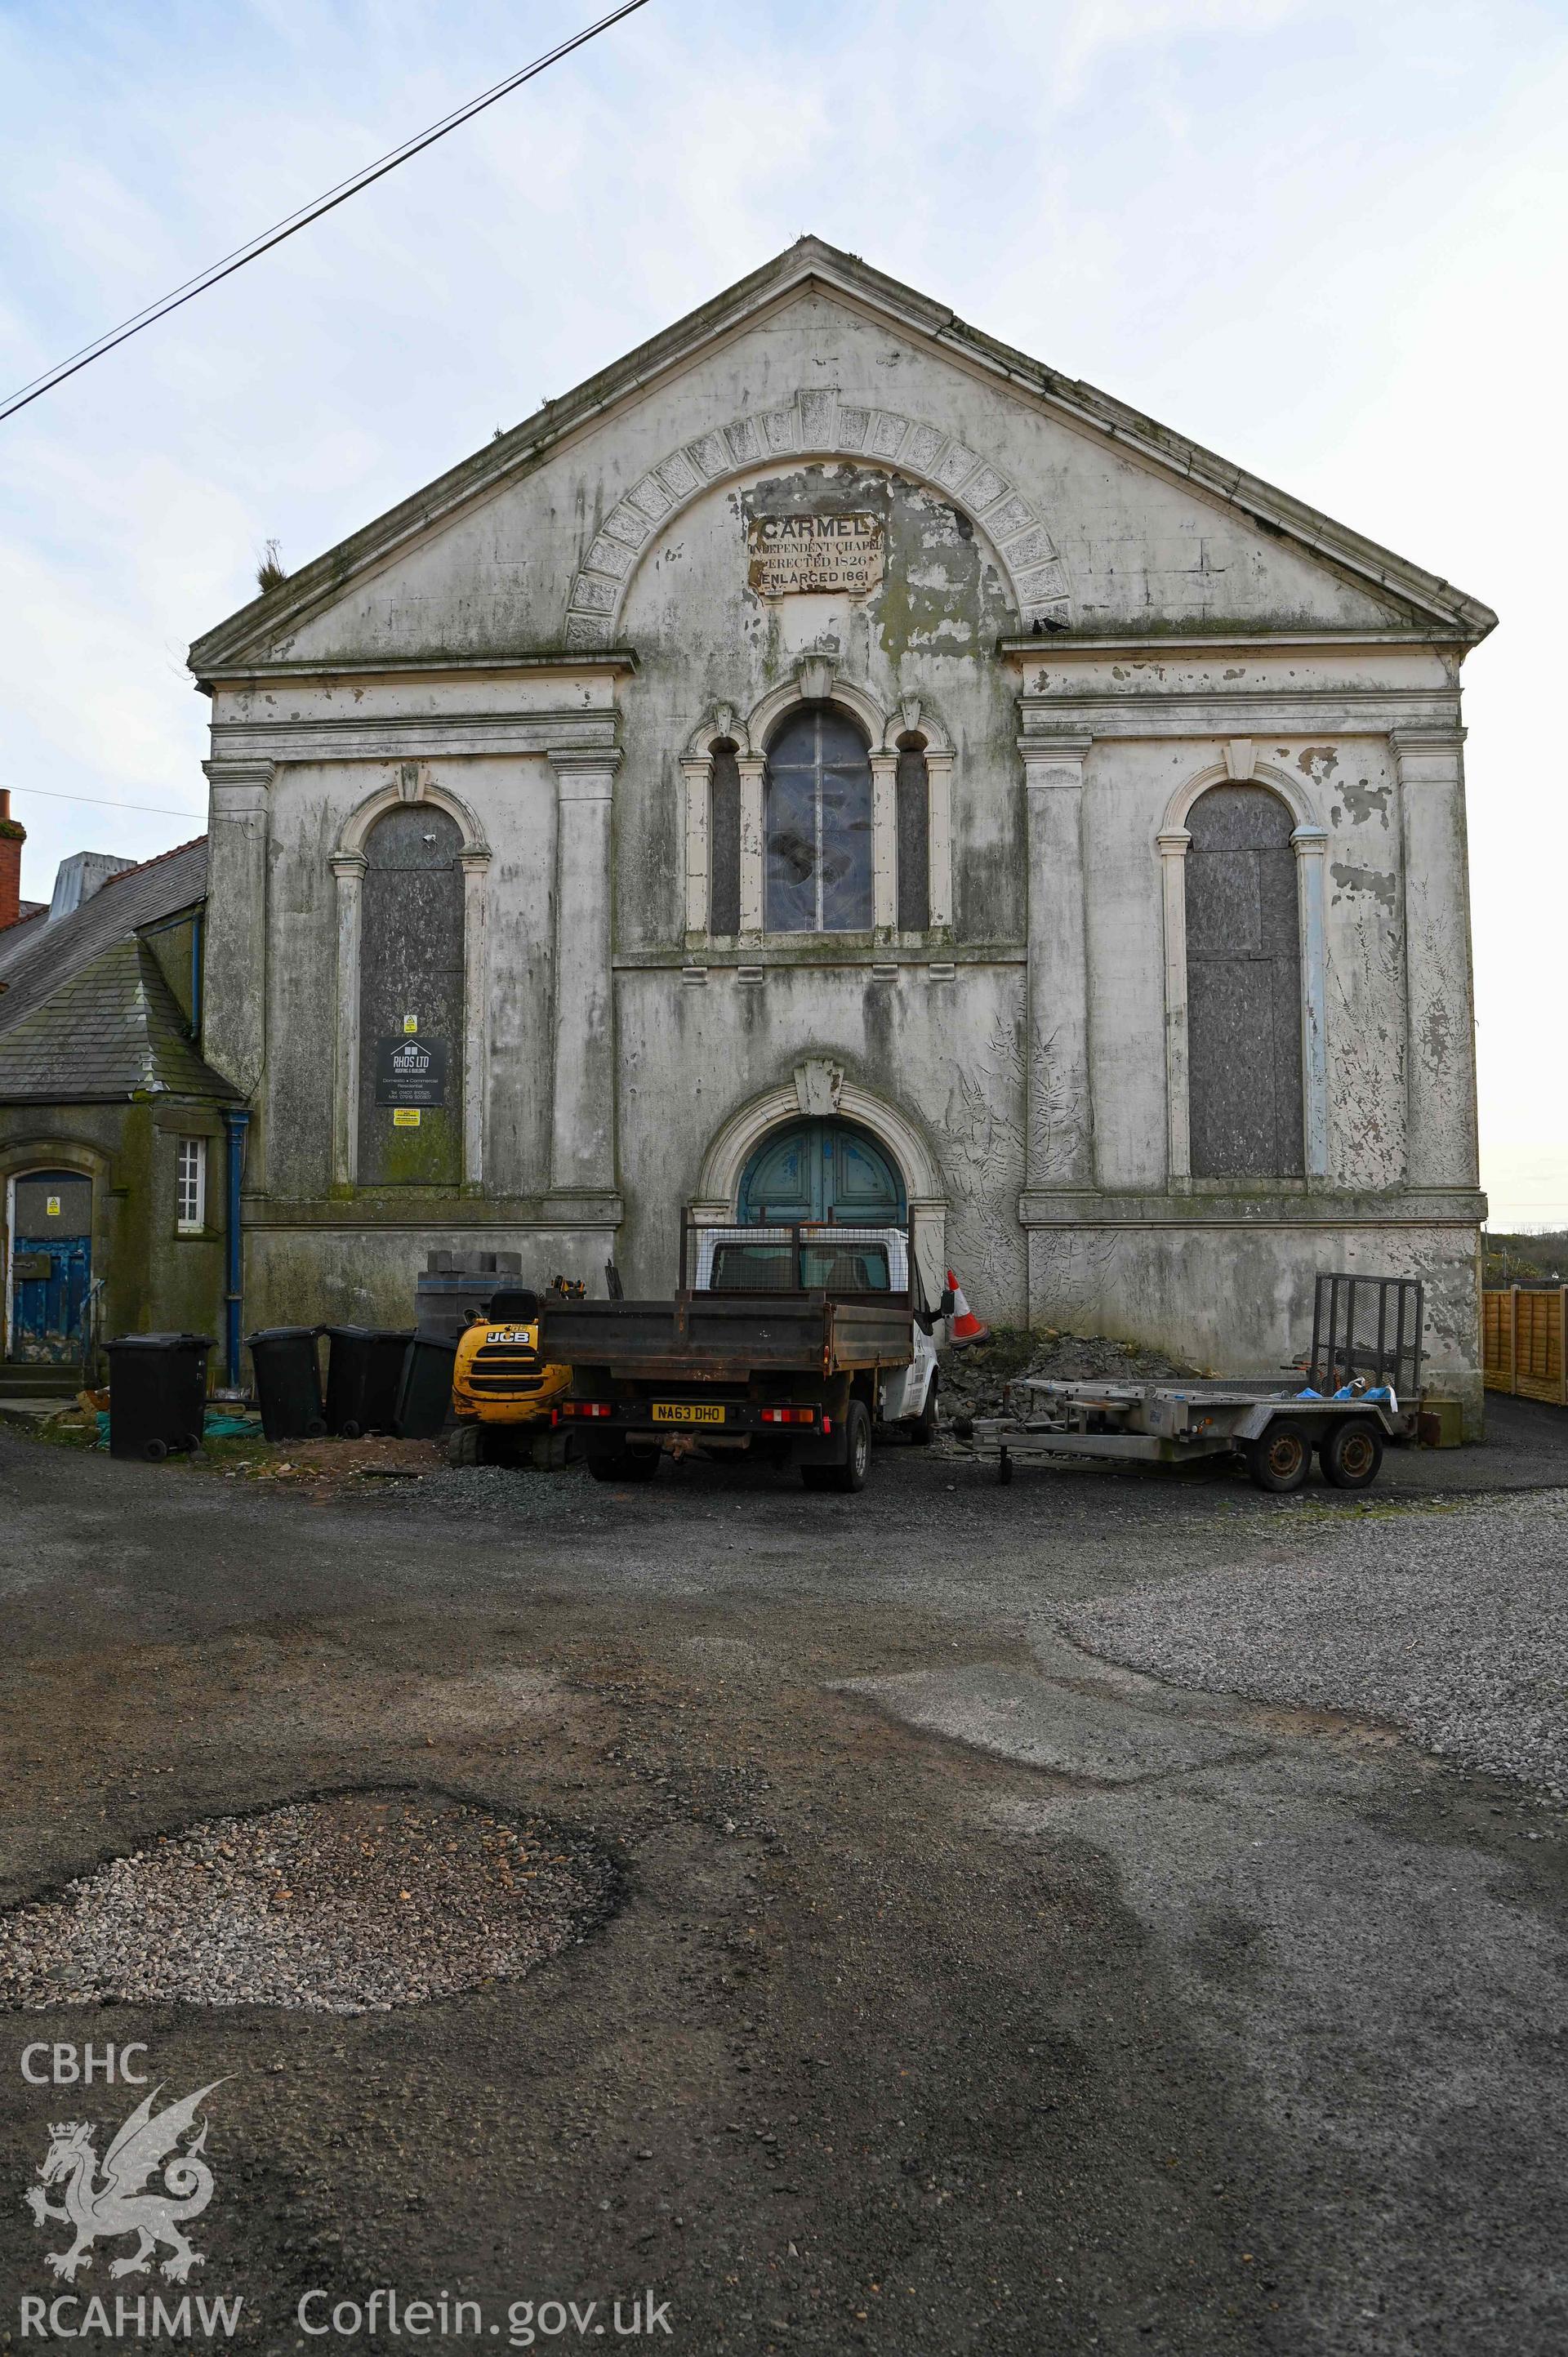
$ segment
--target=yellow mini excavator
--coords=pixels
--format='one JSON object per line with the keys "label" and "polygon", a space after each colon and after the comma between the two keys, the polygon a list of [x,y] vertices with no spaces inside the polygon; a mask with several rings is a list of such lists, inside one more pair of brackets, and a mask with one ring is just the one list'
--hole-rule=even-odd
{"label": "yellow mini excavator", "polygon": [[[448,1446],[453,1464],[510,1463],[547,1469],[564,1463],[572,1433],[563,1426],[558,1409],[572,1382],[572,1368],[543,1363],[538,1352],[542,1300],[532,1289],[510,1288],[498,1291],[485,1306],[483,1316],[465,1331],[456,1349],[453,1383],[454,1428]],[[569,1297],[583,1295],[583,1286],[557,1278],[553,1289]]]}

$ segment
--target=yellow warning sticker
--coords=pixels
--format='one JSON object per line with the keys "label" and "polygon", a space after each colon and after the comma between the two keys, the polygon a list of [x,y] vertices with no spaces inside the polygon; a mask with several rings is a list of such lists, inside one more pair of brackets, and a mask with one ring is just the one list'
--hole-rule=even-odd
{"label": "yellow warning sticker", "polygon": [[420,1127],[421,1118],[420,1108],[394,1107],[392,1113],[393,1126],[409,1127]]}
{"label": "yellow warning sticker", "polygon": [[61,1199],[58,1196],[48,1196],[46,1201],[46,1211],[47,1216],[57,1217],[60,1215],[61,1208]]}
{"label": "yellow warning sticker", "polygon": [[403,1028],[405,1035],[416,1034],[418,1029],[418,1018],[416,1015],[405,1014],[403,1019]]}

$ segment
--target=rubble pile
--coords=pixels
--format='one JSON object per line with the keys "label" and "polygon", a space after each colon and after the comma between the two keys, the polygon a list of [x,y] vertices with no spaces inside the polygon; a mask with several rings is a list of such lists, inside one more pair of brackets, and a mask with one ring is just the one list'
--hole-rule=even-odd
{"label": "rubble pile", "polygon": [[1101,1336],[1085,1336],[1047,1328],[1036,1333],[995,1329],[988,1342],[961,1351],[944,1350],[939,1353],[943,1421],[950,1424],[957,1417],[998,1415],[1005,1413],[1005,1387],[1021,1379],[1158,1382],[1198,1375],[1202,1371],[1144,1347]]}

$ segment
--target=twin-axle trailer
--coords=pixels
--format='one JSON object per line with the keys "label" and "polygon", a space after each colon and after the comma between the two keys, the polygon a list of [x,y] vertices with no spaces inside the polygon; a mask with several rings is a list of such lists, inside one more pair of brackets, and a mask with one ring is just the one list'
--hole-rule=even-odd
{"label": "twin-axle trailer", "polygon": [[1364,1489],[1377,1478],[1387,1440],[1414,1437],[1414,1419],[1391,1391],[1382,1399],[1308,1398],[1262,1383],[1188,1382],[1170,1386],[1032,1381],[1013,1387],[1026,1395],[1009,1416],[961,1420],[953,1428],[976,1457],[995,1461],[1001,1481],[1011,1481],[1015,1463],[1069,1458],[1182,1464],[1219,1456],[1239,1457],[1257,1487],[1277,1494],[1295,1491],[1306,1480],[1315,1452],[1326,1480],[1340,1489]]}
{"label": "twin-axle trailer", "polygon": [[1290,1386],[1265,1381],[1190,1379],[1166,1383],[1023,1379],[1007,1390],[1007,1415],[958,1420],[953,1433],[978,1458],[995,1462],[1001,1481],[1011,1481],[1015,1464],[1071,1458],[1182,1464],[1219,1457],[1240,1458],[1255,1485],[1276,1495],[1294,1491],[1307,1480],[1315,1454],[1327,1483],[1346,1491],[1367,1488],[1378,1476],[1387,1441],[1408,1442],[1416,1437],[1422,1347],[1423,1290],[1419,1281],[1334,1274],[1317,1278],[1312,1349]]}

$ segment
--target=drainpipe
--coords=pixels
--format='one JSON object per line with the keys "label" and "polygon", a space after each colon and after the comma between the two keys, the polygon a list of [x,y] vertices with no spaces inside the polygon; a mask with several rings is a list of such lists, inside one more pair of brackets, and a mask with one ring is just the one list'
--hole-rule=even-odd
{"label": "drainpipe", "polygon": [[231,1391],[239,1387],[242,1286],[242,1186],[246,1134],[251,1116],[248,1109],[225,1106],[227,1191],[226,1384]]}

